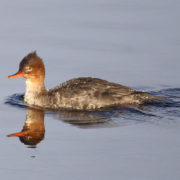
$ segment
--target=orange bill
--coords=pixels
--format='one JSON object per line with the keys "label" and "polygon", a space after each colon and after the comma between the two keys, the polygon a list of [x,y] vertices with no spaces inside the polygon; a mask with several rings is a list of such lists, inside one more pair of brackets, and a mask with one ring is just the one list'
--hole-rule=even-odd
{"label": "orange bill", "polygon": [[21,137],[26,136],[25,132],[18,132],[16,133],[15,133],[7,135],[7,137]]}
{"label": "orange bill", "polygon": [[18,73],[8,76],[8,78],[13,78],[24,77],[24,73],[20,71],[16,72]]}

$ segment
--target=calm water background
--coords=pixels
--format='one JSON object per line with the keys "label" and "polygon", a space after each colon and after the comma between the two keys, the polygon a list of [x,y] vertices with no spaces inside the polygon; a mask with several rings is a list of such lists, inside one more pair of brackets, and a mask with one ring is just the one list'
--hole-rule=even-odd
{"label": "calm water background", "polygon": [[[11,1],[1,0],[0,5],[0,82],[0,111],[1,115],[0,126],[0,177],[5,180],[10,179],[16,180],[23,179],[45,179],[102,180],[167,180],[171,179],[180,180],[180,112],[179,108],[180,96],[179,82],[180,54],[180,20],[180,0],[159,0],[155,1],[149,0],[70,0],[17,0]],[[50,88],[73,77],[90,76],[102,78],[129,86],[139,90],[144,90],[169,98],[170,104],[151,105],[142,110],[135,109],[123,110],[119,112],[102,112],[104,116],[111,120],[101,124],[79,126],[70,124],[64,121],[63,117],[57,113],[45,113],[45,125],[46,131],[44,140],[32,148],[21,143],[18,138],[7,138],[6,135],[21,130],[25,121],[26,109],[4,103],[15,93],[23,94],[25,90],[23,79],[7,80],[6,76],[17,71],[20,60],[28,53],[35,50],[43,58],[46,65],[46,87]],[[15,100],[16,105],[23,103]]]}

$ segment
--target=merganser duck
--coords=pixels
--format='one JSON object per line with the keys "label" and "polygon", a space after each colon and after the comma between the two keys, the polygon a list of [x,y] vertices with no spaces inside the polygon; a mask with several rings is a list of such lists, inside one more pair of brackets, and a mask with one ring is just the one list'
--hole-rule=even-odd
{"label": "merganser duck", "polygon": [[144,104],[149,102],[161,100],[161,98],[153,96],[146,92],[141,92],[119,84],[96,78],[86,77],[82,77],[69,80],[50,90],[46,90],[44,83],[45,77],[45,67],[42,60],[36,53],[37,52],[32,52],[25,56],[20,63],[19,67],[19,71],[15,74],[7,77],[10,78],[24,77],[26,85],[26,91],[24,97],[24,102],[29,106],[38,107],[55,110],[61,109],[74,110],[95,110],[102,109],[110,107],[119,106],[128,106],[139,105]]}

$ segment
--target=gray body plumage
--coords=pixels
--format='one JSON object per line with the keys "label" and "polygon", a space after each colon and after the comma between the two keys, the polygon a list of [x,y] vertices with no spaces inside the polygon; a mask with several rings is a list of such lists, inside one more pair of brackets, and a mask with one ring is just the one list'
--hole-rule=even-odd
{"label": "gray body plumage", "polygon": [[110,107],[121,105],[128,105],[126,106],[134,105],[138,105],[153,101],[157,99],[157,98],[149,94],[150,93],[136,91],[130,88],[115,83],[109,82],[101,79],[86,77],[88,78],[82,77],[84,78],[78,78],[70,80],[54,88],[47,91],[43,91],[36,95],[36,100],[30,105],[34,105],[51,109],[55,109],[88,110],[92,110]]}

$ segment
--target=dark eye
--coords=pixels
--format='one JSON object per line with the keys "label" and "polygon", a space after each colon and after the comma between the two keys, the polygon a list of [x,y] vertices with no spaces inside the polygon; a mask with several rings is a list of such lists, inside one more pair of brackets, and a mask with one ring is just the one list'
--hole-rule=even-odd
{"label": "dark eye", "polygon": [[28,73],[32,71],[32,67],[27,66],[26,68],[25,66],[25,72]]}

